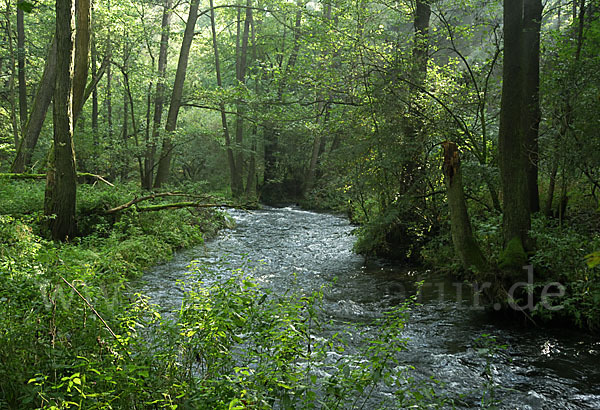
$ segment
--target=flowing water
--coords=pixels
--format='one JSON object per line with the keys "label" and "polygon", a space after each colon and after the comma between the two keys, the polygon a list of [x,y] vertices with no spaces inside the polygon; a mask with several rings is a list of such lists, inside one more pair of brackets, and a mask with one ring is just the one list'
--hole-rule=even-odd
{"label": "flowing water", "polygon": [[[418,305],[412,308],[408,324],[404,331],[409,343],[402,357],[404,363],[414,366],[416,377],[425,380],[432,376],[441,382],[439,388],[441,394],[454,398],[459,406],[474,407],[480,404],[484,385],[497,384],[496,398],[500,400],[500,409],[559,409],[600,408],[600,339],[570,330],[523,329],[495,323],[474,302],[469,287],[443,279],[422,271],[416,271],[379,261],[366,263],[364,258],[352,252],[352,227],[346,219],[332,215],[310,212],[288,207],[249,211],[230,211],[237,224],[235,229],[227,230],[203,246],[181,252],[171,261],[148,272],[139,290],[167,311],[178,309],[184,292],[176,283],[184,277],[191,261],[196,260],[222,271],[226,270],[218,261],[227,259],[228,269],[253,264],[252,274],[260,284],[280,294],[292,287],[308,293],[335,282],[324,293],[324,310],[337,322],[367,322],[380,316],[384,310],[401,302],[414,292],[416,281],[425,280]],[[490,335],[507,347],[494,356],[491,363],[481,355],[479,338],[483,334]]]}

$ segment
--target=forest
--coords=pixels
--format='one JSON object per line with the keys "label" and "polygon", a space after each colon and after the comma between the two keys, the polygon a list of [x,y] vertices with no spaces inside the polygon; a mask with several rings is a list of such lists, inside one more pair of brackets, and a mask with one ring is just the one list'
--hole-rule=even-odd
{"label": "forest", "polygon": [[[342,216],[352,224],[353,252],[368,260],[418,269],[474,285],[492,317],[524,328],[551,327],[596,335],[600,327],[600,6],[599,0],[234,0],[4,0],[0,11],[0,408],[369,408],[379,385],[390,389],[395,408],[470,407],[469,399],[439,395],[435,385],[397,374],[415,295],[383,312],[376,332],[353,357],[330,363],[331,349],[353,351],[337,333],[329,339],[313,334],[325,321],[321,306],[328,290],[277,292],[266,289],[248,272],[233,268],[230,279],[209,286],[203,268],[193,268],[175,321],[135,287],[145,271],[236,227],[227,209],[259,210],[288,206]],[[492,375],[490,362],[503,346],[491,336],[474,343],[488,354],[484,374]],[[481,396],[481,407],[497,407],[496,388],[490,381]],[[240,351],[251,344],[253,355]]]}

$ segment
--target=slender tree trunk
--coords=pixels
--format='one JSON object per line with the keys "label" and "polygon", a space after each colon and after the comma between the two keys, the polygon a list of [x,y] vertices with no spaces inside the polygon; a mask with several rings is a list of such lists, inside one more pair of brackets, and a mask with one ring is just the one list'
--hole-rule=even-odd
{"label": "slender tree trunk", "polygon": [[[317,103],[316,128],[316,134],[313,141],[313,146],[308,169],[306,175],[302,195],[304,197],[312,190],[315,180],[317,172],[317,167],[319,160],[320,153],[324,150],[324,144],[325,138],[322,131],[325,127],[328,116],[328,105],[322,101],[324,97],[323,92],[317,92],[317,100],[321,100]],[[331,2],[327,2],[323,11],[323,19],[327,27],[328,27],[331,21],[331,10],[332,12]],[[330,54],[329,46],[324,46],[321,57],[325,62]],[[323,69],[320,63],[319,65],[319,69]],[[320,129],[319,128],[319,122],[321,122]]]}
{"label": "slender tree trunk", "polygon": [[312,190],[315,180],[316,171],[317,167],[318,159],[320,151],[322,135],[320,130],[317,130],[313,141],[313,145],[310,160],[309,166],[307,171],[306,178],[303,191],[303,196],[306,196]]}
{"label": "slender tree trunk", "polygon": [[[98,95],[97,84],[93,86],[92,95],[92,105],[91,122],[93,138],[93,150],[94,158],[97,158],[99,153],[99,145],[98,122],[99,116]],[[93,78],[97,78],[98,73],[97,70],[97,61],[98,59],[96,45],[96,40],[94,30],[92,30],[91,47],[91,69]],[[94,166],[98,165],[94,161]],[[93,14],[93,8],[92,11]]]}
{"label": "slender tree trunk", "polygon": [[[234,155],[232,147],[227,118],[225,111],[225,107],[223,103],[219,103],[219,107],[221,115],[221,120],[224,137],[226,145],[228,162],[230,173],[231,184],[232,190],[236,183],[234,180],[236,173],[236,167]],[[216,33],[215,15],[214,10],[213,0],[210,0],[210,10],[212,39],[215,62],[215,69],[217,80],[217,85],[220,89],[222,86],[221,70],[220,65],[219,51]]]}
{"label": "slender tree trunk", "polygon": [[540,211],[538,181],[538,162],[539,152],[538,138],[540,118],[539,91],[539,67],[540,45],[540,31],[542,15],[542,5],[541,0],[524,0],[523,27],[523,45],[524,49],[523,56],[524,83],[523,92],[523,119],[524,141],[527,158],[527,181],[529,196],[529,205],[532,213]]}
{"label": "slender tree trunk", "polygon": [[161,25],[161,39],[159,52],[158,69],[158,77],[154,102],[154,112],[152,128],[152,136],[146,148],[145,158],[144,162],[145,178],[143,182],[143,188],[151,190],[154,175],[156,148],[156,142],[159,138],[160,128],[162,121],[164,103],[166,72],[168,53],[168,44],[170,32],[170,24],[172,0],[164,0],[163,13]]}
{"label": "slender tree trunk", "polygon": [[461,261],[464,268],[470,271],[473,267],[480,272],[484,272],[486,267],[486,261],[473,235],[465,199],[462,181],[462,174],[459,151],[457,145],[453,142],[443,142],[444,152],[444,160],[443,169],[447,193],[451,224],[451,234],[455,250]]}
{"label": "slender tree trunk", "polygon": [[8,99],[10,106],[10,115],[13,132],[13,137],[15,148],[19,147],[20,139],[19,124],[17,118],[17,109],[15,83],[15,79],[18,74],[15,60],[15,56],[13,34],[11,26],[11,20],[10,3],[7,2],[5,14],[6,24],[5,26],[8,44],[10,59],[10,65],[11,71],[8,83]]}
{"label": "slender tree trunk", "polygon": [[89,69],[89,63],[91,27],[91,0],[75,0],[76,25],[74,67],[73,82],[73,122],[76,123],[85,101],[85,93]]}
{"label": "slender tree trunk", "polygon": [[[257,149],[258,127],[254,123],[252,129],[252,135],[251,150],[248,163],[248,172],[246,182],[246,198],[256,198],[257,194],[257,176],[256,161]],[[257,62],[257,50],[256,37],[257,25],[252,17],[250,23],[252,51],[252,55],[251,57],[253,62]],[[255,80],[255,94],[260,96],[260,81]]]}
{"label": "slender tree trunk", "polygon": [[[126,88],[126,79],[124,74],[123,76],[123,114],[121,136],[122,136],[123,146],[125,149],[123,152],[123,166],[121,170],[121,180],[124,181],[127,179],[129,170],[129,150],[127,149],[129,136],[128,124],[129,110],[129,103]],[[124,45],[124,60],[126,50]],[[124,71],[128,69],[124,66]]]}
{"label": "slender tree trunk", "polygon": [[33,101],[32,109],[19,146],[16,156],[11,168],[12,173],[20,173],[24,172],[26,168],[30,166],[33,153],[38,141],[48,108],[52,100],[55,86],[57,49],[56,39],[54,38],[49,49],[48,54],[39,87]]}
{"label": "slender tree trunk", "polygon": [[183,91],[183,86],[186,75],[190,49],[194,35],[195,27],[198,15],[199,0],[192,0],[191,3],[179,57],[176,73],[165,130],[166,134],[163,139],[162,150],[159,161],[154,187],[158,188],[166,182],[169,175],[174,146],[172,139],[177,124],[177,120],[180,108]]}
{"label": "slender tree trunk", "polygon": [[[109,62],[106,71],[106,94],[104,103],[106,107],[107,135],[108,144],[113,144],[113,129],[112,106],[112,85],[113,81],[112,64],[112,32],[110,26],[108,28],[105,50],[106,48],[106,57]],[[116,168],[112,164],[109,169],[113,179],[116,175]],[[107,0],[107,8],[110,13],[111,10],[111,0]]]}
{"label": "slender tree trunk", "polygon": [[19,107],[21,130],[24,130],[27,120],[28,113],[27,100],[27,91],[25,75],[25,41],[24,18],[24,13],[22,9],[17,7],[17,49],[18,69],[19,91]]}
{"label": "slender tree trunk", "polygon": [[[237,108],[235,146],[236,144],[235,173],[232,179],[232,194],[236,197],[242,196],[244,192],[243,177],[244,160],[243,155],[244,118],[245,110],[244,104],[240,99],[236,103]],[[241,44],[239,48],[239,53],[236,66],[237,80],[239,85],[245,85],[246,80],[247,58],[247,54],[249,38],[250,25],[252,20],[252,5],[251,0],[246,0],[246,11],[243,32],[238,32],[238,43],[240,43],[240,33],[241,35]]]}
{"label": "slender tree trunk", "polygon": [[523,60],[523,42],[522,29],[523,0],[504,0],[504,58],[499,137],[499,162],[503,195],[503,232],[506,258],[500,263],[507,268],[521,269],[521,265],[526,259],[524,250],[528,242],[528,231],[530,227],[530,213],[525,146],[525,135],[523,127],[523,100],[524,72],[522,64]]}
{"label": "slender tree trunk", "polygon": [[248,172],[246,182],[246,187],[245,191],[248,198],[256,197],[257,180],[256,175],[256,168],[257,132],[257,127],[254,125],[252,128],[252,137],[251,154],[249,158],[248,167]]}
{"label": "slender tree trunk", "polygon": [[552,160],[552,166],[549,180],[549,184],[547,196],[545,205],[544,210],[544,214],[549,217],[552,216],[552,207],[554,194],[556,186],[556,179],[558,171],[559,165],[559,159],[555,156]]}
{"label": "slender tree trunk", "polygon": [[56,32],[57,54],[56,59],[57,69],[53,111],[54,129],[54,144],[50,163],[48,167],[45,198],[45,216],[57,215],[49,220],[49,229],[51,238],[55,240],[64,240],[75,233],[76,227],[75,215],[76,195],[76,172],[73,139],[72,93],[73,67],[73,57],[74,45],[72,36],[74,25],[74,6],[72,0],[56,0]]}
{"label": "slender tree trunk", "polygon": [[[274,122],[265,126],[264,133],[264,171],[263,184],[265,185],[277,179],[277,169],[279,146],[279,131]],[[279,83],[277,93],[277,102],[283,101],[283,93],[286,86],[286,82],[295,66],[300,48],[301,30],[302,14],[304,7],[303,0],[297,0],[296,3],[297,10],[296,11],[294,26],[294,43],[284,70],[284,74]]]}
{"label": "slender tree trunk", "polygon": [[[106,110],[107,126],[108,128],[107,133],[108,141],[112,143],[113,131],[112,101],[112,86],[113,80],[112,67],[112,63],[109,63],[106,69],[106,93],[105,100]],[[112,53],[109,39],[107,47],[107,53],[109,53],[109,58],[112,58]]]}

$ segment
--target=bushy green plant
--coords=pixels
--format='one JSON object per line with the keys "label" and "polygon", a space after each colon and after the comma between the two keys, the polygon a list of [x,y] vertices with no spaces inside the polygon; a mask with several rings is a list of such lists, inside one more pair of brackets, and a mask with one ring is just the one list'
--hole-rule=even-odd
{"label": "bushy green plant", "polygon": [[[424,407],[437,405],[443,402],[428,387],[418,386],[400,366],[398,353],[405,348],[403,331],[408,305],[401,305],[386,312],[381,319],[364,327],[354,324],[345,331],[323,338],[323,331],[328,327],[320,307],[322,292],[317,292],[308,296],[293,292],[277,295],[260,287],[245,273],[238,270],[223,278],[210,278],[201,267],[192,272],[187,284],[191,289],[186,295],[181,311],[180,322],[184,354],[182,362],[189,375],[188,385],[199,389],[189,398],[197,408],[363,408],[369,404],[375,388],[385,387],[395,392],[394,399],[386,405]],[[353,354],[343,334],[364,339],[363,347]]]}
{"label": "bushy green plant", "polygon": [[420,261],[421,250],[429,238],[429,233],[432,228],[427,222],[415,214],[407,205],[396,204],[378,213],[371,219],[355,230],[357,238],[353,249],[358,253],[370,256],[388,257],[393,259],[414,262]]}
{"label": "bushy green plant", "polygon": [[42,211],[43,207],[45,188],[45,180],[37,180],[11,181],[4,179],[0,179],[0,213],[12,215],[22,215],[33,214]]}

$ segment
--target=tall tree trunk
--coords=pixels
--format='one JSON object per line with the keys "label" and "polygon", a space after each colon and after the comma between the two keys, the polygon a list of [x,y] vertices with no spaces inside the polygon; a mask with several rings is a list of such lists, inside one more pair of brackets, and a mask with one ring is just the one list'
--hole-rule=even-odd
{"label": "tall tree trunk", "polygon": [[[229,165],[231,185],[232,190],[235,184],[234,179],[236,173],[236,167],[234,155],[232,147],[230,134],[224,104],[220,102],[219,107],[223,132],[226,145],[228,165]],[[210,0],[210,9],[212,40],[215,62],[215,69],[217,80],[217,85],[220,89],[222,86],[221,70],[220,65],[219,51],[216,33],[215,15],[214,10],[213,0]]]}
{"label": "tall tree trunk", "polygon": [[474,267],[478,272],[484,272],[486,267],[486,261],[473,235],[465,199],[462,181],[462,174],[459,151],[457,145],[453,142],[447,141],[443,143],[444,153],[444,158],[443,169],[447,193],[451,224],[451,234],[454,247],[465,269],[470,270]]}
{"label": "tall tree trunk", "polygon": [[76,123],[85,101],[85,93],[89,69],[89,63],[91,27],[91,0],[76,0],[75,4],[76,24],[73,84],[73,122]]}
{"label": "tall tree trunk", "polygon": [[19,107],[21,130],[24,130],[27,120],[28,113],[27,100],[27,91],[25,75],[25,41],[24,18],[24,13],[21,8],[17,7],[17,48],[18,70],[19,92]]}
{"label": "tall tree trunk", "polygon": [[506,247],[501,265],[507,268],[519,269],[526,258],[523,250],[527,245],[530,226],[530,213],[525,146],[525,135],[523,127],[523,97],[524,75],[522,63],[523,59],[523,43],[522,28],[523,0],[504,0],[504,60],[501,105],[499,133],[499,160],[500,172],[503,195],[503,231],[504,243]]}
{"label": "tall tree trunk", "polygon": [[26,168],[30,166],[33,153],[38,141],[48,108],[52,100],[55,86],[57,49],[56,38],[53,38],[48,54],[39,87],[34,99],[30,115],[17,151],[16,156],[11,168],[12,173],[20,173],[24,172]]}
{"label": "tall tree trunk", "polygon": [[[121,180],[124,181],[127,179],[129,170],[129,149],[127,149],[128,145],[129,133],[128,126],[129,108],[129,104],[128,97],[126,89],[126,79],[124,74],[123,76],[123,109],[122,128],[121,133],[123,144],[123,160],[121,172]],[[123,71],[127,70],[127,66],[123,66]],[[126,50],[124,45],[124,60]]]}
{"label": "tall tree trunk", "polygon": [[308,169],[306,174],[306,178],[303,189],[303,196],[306,196],[312,189],[314,185],[318,159],[320,152],[322,135],[320,130],[316,130],[316,134],[313,141],[313,145]]}
{"label": "tall tree trunk", "polygon": [[[113,127],[112,104],[112,85],[113,81],[112,64],[112,31],[109,25],[107,32],[106,44],[105,48],[106,56],[109,62],[106,69],[106,94],[104,102],[106,109],[107,133],[107,140],[109,144],[113,144]],[[116,169],[112,163],[109,168],[110,177],[116,177]],[[111,0],[107,0],[107,8],[110,13],[111,10]]]}
{"label": "tall tree trunk", "polygon": [[[93,152],[94,158],[97,158],[99,154],[99,146],[98,121],[99,117],[98,94],[97,83],[92,90],[92,105],[91,122],[93,138]],[[97,70],[97,60],[98,60],[96,44],[96,38],[93,30],[92,29],[91,48],[90,52],[91,54],[91,69],[93,78],[97,78],[98,73]],[[94,167],[98,164],[94,161]],[[93,7],[92,12],[93,14]]]}
{"label": "tall tree trunk", "polygon": [[415,5],[414,26],[413,67],[413,80],[417,84],[421,85],[424,81],[427,73],[429,42],[429,28],[431,11],[430,0],[417,0]]}
{"label": "tall tree trunk", "polygon": [[[316,130],[316,134],[313,141],[313,146],[308,169],[306,174],[305,181],[302,191],[302,196],[305,197],[312,189],[315,181],[320,154],[324,149],[324,141],[323,130],[326,124],[328,116],[326,112],[328,109],[328,105],[322,101],[324,97],[323,93],[318,91],[316,95],[318,101],[317,106],[317,110],[315,123],[317,124]],[[328,27],[331,21],[331,10],[332,12],[331,2],[327,2],[323,11],[323,19],[327,27]],[[323,48],[321,58],[326,62],[329,54],[330,54],[329,45]],[[318,68],[319,70],[323,69],[320,62]],[[319,122],[321,123],[320,128],[319,130]]]}
{"label": "tall tree trunk", "polygon": [[[113,80],[112,67],[112,63],[109,63],[106,69],[106,93],[105,100],[106,110],[107,126],[108,128],[107,133],[108,141],[112,144],[113,130],[112,101],[112,86]],[[112,60],[112,49],[110,37],[107,42],[107,50],[108,58]]]}
{"label": "tall tree trunk", "polygon": [[158,188],[166,182],[169,175],[174,146],[172,139],[177,124],[177,120],[180,108],[189,57],[189,52],[194,35],[195,27],[198,15],[199,0],[192,0],[189,12],[179,57],[170,104],[165,130],[166,134],[163,139],[162,150],[159,161],[154,187]]}
{"label": "tall tree trunk", "polygon": [[17,70],[15,56],[13,35],[11,25],[11,19],[12,19],[10,3],[6,2],[5,18],[6,22],[5,27],[6,34],[7,36],[10,59],[10,67],[11,71],[8,83],[8,101],[10,105],[10,114],[11,124],[13,131],[13,139],[15,148],[19,147],[20,141],[19,125],[17,117],[17,107],[15,89],[15,79],[17,76]]}
{"label": "tall tree trunk", "polygon": [[156,147],[156,142],[159,138],[163,112],[167,61],[168,55],[168,44],[170,32],[170,24],[172,0],[164,0],[161,27],[161,39],[159,52],[158,69],[158,77],[154,102],[154,112],[152,128],[152,136],[146,148],[144,164],[144,175],[143,188],[151,190],[154,175]]}
{"label": "tall tree trunk", "polygon": [[[242,196],[244,192],[243,179],[244,160],[243,155],[244,120],[245,108],[244,103],[240,100],[236,100],[236,130],[235,143],[236,149],[235,168],[235,173],[232,179],[232,194],[236,197]],[[243,32],[237,32],[238,44],[241,37],[241,43],[237,60],[236,69],[236,78],[240,86],[245,84],[246,80],[247,58],[247,54],[249,38],[250,25],[252,20],[252,5],[251,0],[246,0],[246,11]]]}
{"label": "tall tree trunk", "polygon": [[51,238],[55,240],[64,240],[75,233],[76,178],[75,155],[73,141],[72,87],[73,71],[73,55],[74,47],[72,34],[74,26],[74,6],[72,0],[56,0],[56,34],[57,52],[56,59],[57,69],[53,111],[54,129],[54,143],[52,157],[48,167],[45,197],[45,216],[57,215],[49,220],[49,229]]}
{"label": "tall tree trunk", "polygon": [[[245,190],[247,198],[256,198],[257,194],[257,171],[256,162],[257,148],[258,128],[256,124],[253,124],[252,129],[252,135],[251,150],[248,163],[248,171]],[[257,26],[260,24],[256,24],[253,17],[250,22],[252,53],[251,57],[253,62],[257,62],[257,49],[256,38]],[[255,94],[260,96],[260,81],[255,80]]]}
{"label": "tall tree trunk", "polygon": [[539,89],[540,30],[542,15],[542,5],[541,0],[524,0],[523,27],[523,45],[524,49],[523,56],[524,83],[523,92],[523,119],[524,141],[527,158],[527,181],[529,196],[529,205],[532,213],[540,211],[538,181],[538,164],[539,150],[538,139],[540,118]]}
{"label": "tall tree trunk", "polygon": [[[264,133],[264,171],[263,184],[265,185],[272,181],[277,179],[277,160],[279,149],[279,131],[274,123],[270,123],[265,126]],[[295,66],[300,48],[302,14],[304,7],[303,0],[296,0],[296,12],[294,26],[294,40],[291,52],[284,70],[284,75],[280,80],[278,85],[276,102],[282,102],[287,80]]]}

